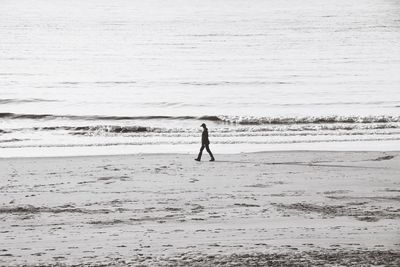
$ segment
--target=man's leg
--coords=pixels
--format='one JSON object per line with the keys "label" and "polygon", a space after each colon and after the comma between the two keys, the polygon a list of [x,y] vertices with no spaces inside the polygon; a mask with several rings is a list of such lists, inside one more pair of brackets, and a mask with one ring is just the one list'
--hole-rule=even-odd
{"label": "man's leg", "polygon": [[206,147],[206,149],[210,156],[212,161],[214,161],[215,160],[213,155],[210,149],[209,150],[209,145],[208,144],[204,147]]}
{"label": "man's leg", "polygon": [[199,152],[198,156],[196,160],[200,161],[202,156],[202,153],[205,147],[206,146],[202,145]]}

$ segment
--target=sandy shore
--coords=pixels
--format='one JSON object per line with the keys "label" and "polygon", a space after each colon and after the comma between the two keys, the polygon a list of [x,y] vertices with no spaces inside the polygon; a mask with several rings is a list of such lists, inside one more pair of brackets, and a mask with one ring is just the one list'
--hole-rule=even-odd
{"label": "sandy shore", "polygon": [[206,154],[202,163],[195,162],[192,155],[182,154],[47,158],[0,159],[0,266],[32,265],[135,265],[250,266],[313,265],[336,264],[353,266],[367,264],[400,266],[400,152],[267,152],[235,155],[217,155],[217,162],[210,163]]}

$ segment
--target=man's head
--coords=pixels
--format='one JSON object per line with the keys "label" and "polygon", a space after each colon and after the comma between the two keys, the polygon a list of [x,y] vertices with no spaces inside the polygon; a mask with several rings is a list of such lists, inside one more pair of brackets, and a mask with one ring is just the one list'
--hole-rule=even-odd
{"label": "man's head", "polygon": [[201,127],[203,127],[203,129],[206,129],[206,125],[207,124],[203,123],[202,122]]}

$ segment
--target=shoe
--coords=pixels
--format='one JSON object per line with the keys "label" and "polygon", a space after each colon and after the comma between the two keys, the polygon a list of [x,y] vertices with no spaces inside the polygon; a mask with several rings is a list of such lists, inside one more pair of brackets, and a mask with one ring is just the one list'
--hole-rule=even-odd
{"label": "shoe", "polygon": [[196,158],[197,159],[193,159],[196,161],[200,161],[200,159]]}
{"label": "shoe", "polygon": [[209,160],[211,161],[211,162],[216,160],[213,158]]}

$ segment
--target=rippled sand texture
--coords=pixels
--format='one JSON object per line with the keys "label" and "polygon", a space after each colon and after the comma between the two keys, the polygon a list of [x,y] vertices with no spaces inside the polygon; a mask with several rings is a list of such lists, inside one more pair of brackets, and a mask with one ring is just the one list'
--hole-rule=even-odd
{"label": "rippled sand texture", "polygon": [[400,262],[400,154],[396,152],[272,152],[262,153],[217,156],[217,161],[211,164],[206,157],[199,163],[193,161],[193,156],[179,154],[92,157],[0,159],[0,176],[2,180],[0,187],[0,265],[13,266],[20,264],[30,265],[69,264],[85,265],[92,264],[108,264],[182,265],[205,266],[225,263],[229,266],[276,265],[298,264],[302,265],[337,264],[352,266],[362,264],[380,264],[398,266]]}

